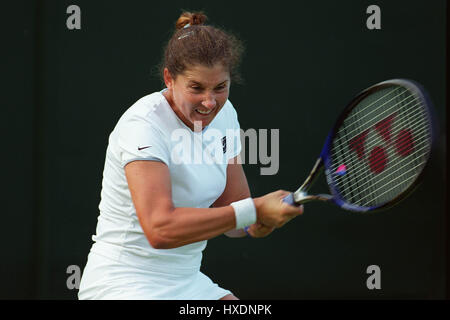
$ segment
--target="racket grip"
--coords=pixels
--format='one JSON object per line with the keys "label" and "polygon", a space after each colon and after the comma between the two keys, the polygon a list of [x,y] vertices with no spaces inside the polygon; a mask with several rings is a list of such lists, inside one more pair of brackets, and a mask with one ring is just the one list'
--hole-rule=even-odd
{"label": "racket grip", "polygon": [[298,206],[294,201],[293,193],[291,193],[285,197],[282,201],[290,205],[294,206]]}

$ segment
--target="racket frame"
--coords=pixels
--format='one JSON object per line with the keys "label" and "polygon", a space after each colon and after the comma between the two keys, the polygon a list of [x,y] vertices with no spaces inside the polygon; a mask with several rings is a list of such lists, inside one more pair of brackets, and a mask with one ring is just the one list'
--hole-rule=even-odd
{"label": "racket frame", "polygon": [[[363,212],[388,209],[407,197],[418,185],[422,181],[424,172],[429,163],[436,134],[435,132],[436,128],[434,118],[431,100],[427,93],[421,85],[414,81],[406,79],[393,79],[378,83],[362,91],[354,98],[350,102],[340,115],[328,135],[319,157],[309,175],[301,187],[290,196],[290,200],[298,205],[314,200],[331,202],[346,210],[358,212]],[[343,122],[356,106],[365,98],[373,92],[394,85],[399,85],[405,87],[418,96],[426,107],[423,108],[431,126],[431,135],[430,139],[431,143],[430,150],[427,161],[421,171],[416,178],[406,190],[389,201],[377,206],[365,207],[349,203],[342,198],[338,189],[333,182],[330,176],[331,158],[331,151],[333,139],[337,134]],[[331,195],[325,194],[311,195],[306,192],[312,185],[318,174],[324,169]]]}

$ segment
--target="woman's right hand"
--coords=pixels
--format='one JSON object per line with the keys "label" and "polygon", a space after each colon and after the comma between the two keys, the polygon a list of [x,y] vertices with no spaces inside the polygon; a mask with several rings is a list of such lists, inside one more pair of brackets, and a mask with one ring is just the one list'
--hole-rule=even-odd
{"label": "woman's right hand", "polygon": [[257,213],[257,222],[269,227],[279,228],[297,216],[303,214],[303,205],[298,206],[298,207],[290,205],[282,201],[290,192],[282,190],[279,190],[268,194],[261,197],[254,198],[254,201]]}

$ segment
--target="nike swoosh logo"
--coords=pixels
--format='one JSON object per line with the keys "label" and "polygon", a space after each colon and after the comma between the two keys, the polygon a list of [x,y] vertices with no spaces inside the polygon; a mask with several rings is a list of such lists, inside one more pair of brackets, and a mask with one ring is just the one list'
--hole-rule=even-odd
{"label": "nike swoosh logo", "polygon": [[144,147],[138,147],[138,149],[139,151],[150,147],[152,146],[146,146]]}

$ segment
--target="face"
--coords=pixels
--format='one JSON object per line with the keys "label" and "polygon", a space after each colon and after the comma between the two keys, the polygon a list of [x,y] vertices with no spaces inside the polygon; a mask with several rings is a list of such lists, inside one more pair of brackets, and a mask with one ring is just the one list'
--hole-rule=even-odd
{"label": "face", "polygon": [[173,78],[166,67],[164,71],[164,79],[168,90],[163,93],[174,111],[183,122],[194,131],[194,122],[201,123],[202,129],[211,123],[211,122],[221,109],[227,100],[229,95],[230,81],[229,71],[219,63],[211,67],[200,65],[195,65],[188,68],[182,73]]}

